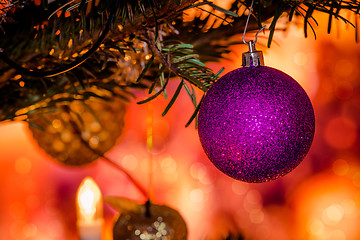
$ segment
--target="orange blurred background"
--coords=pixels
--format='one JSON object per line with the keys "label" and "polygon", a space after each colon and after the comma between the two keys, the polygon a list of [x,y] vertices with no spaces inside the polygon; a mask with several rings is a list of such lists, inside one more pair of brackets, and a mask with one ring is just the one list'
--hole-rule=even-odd
{"label": "orange blurred background", "polygon": [[[150,157],[146,144],[148,105],[129,104],[123,136],[116,146],[106,155],[117,162],[143,184],[146,189],[152,189],[152,198],[154,202],[168,205],[178,210],[187,222],[189,233],[189,240],[222,239],[230,232],[244,234],[248,239],[261,240],[283,240],[312,239],[353,240],[360,239],[360,140],[360,47],[355,43],[354,28],[340,23],[334,24],[331,35],[326,34],[327,18],[319,14],[317,18],[320,26],[317,30],[317,41],[311,34],[304,40],[302,27],[293,24],[284,32],[277,32],[271,48],[266,50],[266,37],[260,37],[257,48],[264,51],[266,65],[282,70],[294,78],[302,85],[312,100],[316,116],[316,131],[313,145],[303,163],[290,174],[273,182],[258,184],[248,184],[231,179],[218,171],[207,158],[203,152],[194,126],[184,127],[194,108],[184,90],[166,117],[160,117],[168,101],[160,97],[152,103],[154,107],[152,112],[153,122],[153,183],[149,187]],[[123,174],[101,160],[84,167],[67,167],[59,164],[46,155],[33,139],[26,125],[21,123],[2,123],[0,127],[0,177],[1,181],[0,198],[0,239],[30,240],[61,239],[77,239],[75,200],[77,188],[85,176],[92,176],[98,184],[104,196],[122,196],[141,202],[146,201]],[[241,66],[241,53],[248,50],[242,46],[234,48],[229,57],[231,61],[208,65],[215,69],[226,67],[225,73]],[[116,212],[105,204],[104,211],[106,222],[105,240],[112,239],[112,223]],[[175,90],[177,83],[176,79],[170,87],[170,92]],[[143,93],[138,99],[145,98]]]}

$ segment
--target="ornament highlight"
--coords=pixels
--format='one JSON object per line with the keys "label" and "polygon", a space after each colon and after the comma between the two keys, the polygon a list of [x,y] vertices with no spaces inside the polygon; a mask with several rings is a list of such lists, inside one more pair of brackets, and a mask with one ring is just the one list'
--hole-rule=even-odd
{"label": "ornament highlight", "polygon": [[[313,108],[309,98],[304,90],[293,78],[279,70],[270,67],[250,64],[250,66],[237,69],[228,73],[215,82],[204,98],[199,111],[198,132],[202,146],[208,157],[217,168],[230,177],[247,182],[265,182],[276,179],[285,175],[297,167],[309,151],[313,139],[315,128],[315,120]],[[249,62],[253,63],[252,58],[245,59],[244,67]]]}

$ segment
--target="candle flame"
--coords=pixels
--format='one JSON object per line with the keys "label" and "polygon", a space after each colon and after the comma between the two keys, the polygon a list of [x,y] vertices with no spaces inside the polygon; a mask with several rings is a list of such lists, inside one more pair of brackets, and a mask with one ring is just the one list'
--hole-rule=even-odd
{"label": "candle flame", "polygon": [[84,222],[92,222],[102,217],[102,198],[101,193],[99,188],[93,179],[87,176],[82,182],[79,187],[77,194],[77,208],[78,220]]}

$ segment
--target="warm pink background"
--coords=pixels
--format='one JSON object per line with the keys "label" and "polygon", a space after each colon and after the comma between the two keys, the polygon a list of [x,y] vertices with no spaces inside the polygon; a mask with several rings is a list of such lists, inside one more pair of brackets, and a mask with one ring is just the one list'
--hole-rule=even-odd
{"label": "warm pink background", "polygon": [[[255,240],[333,239],[338,240],[360,239],[360,172],[359,168],[360,158],[360,47],[354,42],[354,28],[340,24],[338,29],[335,25],[331,35],[324,34],[328,19],[319,17],[318,41],[310,33],[308,39],[303,38],[302,27],[291,26],[286,33],[279,32],[275,33],[275,42],[270,49],[265,49],[266,37],[261,37],[257,48],[264,50],[266,65],[280,69],[295,78],[305,88],[313,102],[317,122],[314,143],[308,155],[301,165],[290,174],[276,181],[262,184],[248,184],[236,181],[222,174],[212,165],[203,152],[194,126],[183,128],[193,110],[190,101],[183,90],[179,99],[165,117],[160,116],[167,102],[161,98],[153,102],[154,140],[153,202],[166,204],[179,210],[188,224],[190,240],[218,239],[229,231],[238,231]],[[86,175],[94,178],[105,196],[124,196],[140,202],[145,200],[123,174],[100,160],[86,167],[78,168],[65,167],[52,160],[37,146],[24,123],[1,123],[0,128],[0,239],[52,240],[77,239],[76,230],[75,199],[77,187]],[[126,117],[126,127],[122,139],[106,156],[120,163],[149,190],[149,154],[146,147],[146,120],[148,104],[140,106],[133,103],[129,107]],[[240,67],[240,57],[245,48],[237,47],[228,57],[232,60],[209,66],[215,69],[225,66],[227,71]],[[115,212],[105,204],[106,230],[103,239],[111,239],[111,226]],[[171,94],[177,86],[177,79],[170,87]],[[139,94],[139,100],[145,96]]]}

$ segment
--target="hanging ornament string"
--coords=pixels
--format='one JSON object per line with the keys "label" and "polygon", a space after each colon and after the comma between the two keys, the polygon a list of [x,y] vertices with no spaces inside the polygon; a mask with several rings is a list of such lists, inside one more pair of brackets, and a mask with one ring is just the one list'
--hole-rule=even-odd
{"label": "hanging ornament string", "polygon": [[54,70],[44,71],[30,70],[21,66],[6,56],[4,49],[0,48],[0,59],[6,63],[11,67],[15,69],[23,74],[35,77],[51,77],[56,76],[69,71],[75,68],[85,62],[93,53],[97,51],[101,44],[104,40],[110,30],[113,23],[116,17],[116,13],[119,5],[119,0],[114,0],[114,2],[110,12],[108,20],[101,34],[95,44],[83,55],[73,62],[69,64]]}
{"label": "hanging ornament string", "polygon": [[153,161],[153,152],[152,154],[153,148],[153,104],[152,102],[148,104],[147,109],[147,139],[146,143],[147,145],[147,149],[149,153],[149,199],[151,199],[153,195],[153,168],[154,170]]}
{"label": "hanging ornament string", "polygon": [[260,32],[263,31],[266,26],[265,24],[255,35],[255,41],[250,40],[249,42],[246,42],[245,37],[251,14],[253,8],[254,0],[252,0],[252,2],[250,6],[249,13],[247,17],[246,23],[244,28],[243,37],[243,43],[249,46],[249,51],[251,51],[255,50],[255,44],[257,41],[257,37]]}

